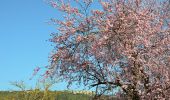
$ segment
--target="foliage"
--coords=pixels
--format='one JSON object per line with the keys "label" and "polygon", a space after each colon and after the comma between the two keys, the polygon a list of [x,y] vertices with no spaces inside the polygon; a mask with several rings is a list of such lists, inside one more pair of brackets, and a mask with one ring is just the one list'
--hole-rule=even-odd
{"label": "foliage", "polygon": [[92,97],[88,95],[80,94],[73,94],[68,92],[60,91],[48,91],[48,95],[44,95],[44,91],[34,90],[30,90],[29,92],[27,91],[28,92],[24,91],[26,92],[22,91],[11,91],[13,92],[5,91],[0,91],[0,100],[91,100]]}
{"label": "foliage", "polygon": [[37,83],[37,86],[33,89],[25,89],[28,88],[24,82],[23,81],[17,82],[17,81],[15,82],[11,82],[12,84],[13,85],[20,89],[19,91],[0,91],[0,100],[80,100],[81,97],[81,100],[88,100],[92,99],[92,95],[88,94],[89,95],[81,93],[76,94],[72,92],[66,91],[50,91],[49,88],[53,85],[55,84],[50,82],[41,83]]}
{"label": "foliage", "polygon": [[[55,44],[55,48],[51,56],[51,64],[49,65],[45,75],[47,77],[60,78],[64,81],[67,81],[69,85],[76,82],[77,83],[92,87],[96,87],[96,93],[99,96],[103,94],[109,94],[111,90],[113,91],[119,87],[118,96],[125,95],[130,99],[136,100],[143,99],[147,100],[156,99],[164,100],[165,99],[170,98],[170,27],[170,0],[97,0],[48,0],[50,5],[62,12],[65,15],[64,20],[52,19],[52,23],[57,24],[57,33],[53,33],[51,41]],[[99,5],[97,9],[93,9],[94,5]]]}

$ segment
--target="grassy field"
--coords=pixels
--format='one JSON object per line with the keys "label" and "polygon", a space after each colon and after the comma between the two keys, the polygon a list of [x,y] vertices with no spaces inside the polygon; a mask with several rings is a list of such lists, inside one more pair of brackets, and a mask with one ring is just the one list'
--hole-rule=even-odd
{"label": "grassy field", "polygon": [[[95,93],[91,91],[74,91],[69,90],[61,91],[51,91],[50,89],[54,84],[50,82],[44,83],[38,83],[36,87],[34,88],[30,88],[28,89],[26,85],[23,81],[19,82],[12,82],[11,84],[19,89],[18,91],[12,90],[14,91],[0,91],[0,100],[93,100]],[[103,96],[99,99],[96,100],[120,100],[113,96]],[[120,99],[123,100],[125,99]]]}
{"label": "grassy field", "polygon": [[44,91],[36,90],[33,90],[29,91],[11,91],[13,92],[5,91],[1,91],[0,94],[0,100],[90,100],[92,99],[92,95],[78,93],[76,94],[70,92],[64,91]]}
{"label": "grassy field", "polygon": [[43,83],[39,82],[35,85],[37,86],[33,88],[28,88],[27,84],[26,84],[22,81],[17,82],[17,81],[15,82],[11,82],[10,84],[14,86],[19,91],[12,90],[14,91],[0,91],[0,100],[90,100],[94,97],[94,93],[91,91],[70,91],[72,90],[68,91],[69,90],[61,91],[51,91],[50,89],[54,84],[55,86],[55,84],[49,81]]}

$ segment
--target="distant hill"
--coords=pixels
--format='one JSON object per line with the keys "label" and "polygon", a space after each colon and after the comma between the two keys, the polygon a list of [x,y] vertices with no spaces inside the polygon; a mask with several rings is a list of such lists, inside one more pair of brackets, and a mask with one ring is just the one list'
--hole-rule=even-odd
{"label": "distant hill", "polygon": [[[36,89],[34,90],[18,91],[0,91],[0,100],[93,100],[93,98],[95,94],[91,91],[67,91],[69,90],[61,91],[42,91],[38,89]],[[127,100],[125,99],[118,99],[115,97],[108,96],[102,96],[100,100]],[[96,99],[98,100],[100,99]]]}

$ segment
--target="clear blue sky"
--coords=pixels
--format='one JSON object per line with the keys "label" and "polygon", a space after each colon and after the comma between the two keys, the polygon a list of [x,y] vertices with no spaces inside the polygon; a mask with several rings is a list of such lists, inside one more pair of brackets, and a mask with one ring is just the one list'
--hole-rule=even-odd
{"label": "clear blue sky", "polygon": [[[58,12],[53,8],[48,5],[42,0],[0,0],[0,90],[16,89],[8,83],[11,81],[18,81],[22,80],[26,82],[30,86],[34,84],[35,84],[35,79],[30,81],[29,78],[30,78],[34,68],[38,66],[42,67],[48,64],[48,58],[49,54],[52,49],[51,43],[47,41],[50,37],[50,33],[55,32],[55,26],[47,24],[46,22],[48,22],[51,18],[55,18],[60,17]],[[58,89],[65,89],[65,85],[62,85],[60,83]]]}
{"label": "clear blue sky", "polygon": [[[50,18],[62,18],[61,14],[55,9],[51,7],[46,3],[44,1],[46,0],[0,0],[0,90],[4,90],[17,89],[12,86],[11,86],[9,82],[24,80],[29,86],[34,86],[36,81],[36,78],[30,81],[29,78],[31,77],[33,70],[36,66],[38,66],[42,67],[48,65],[48,58],[49,54],[53,48],[50,44],[53,44],[46,40],[50,39],[50,33],[55,32],[57,31],[55,27],[56,26],[50,25],[46,22],[50,21]],[[54,89],[62,90],[66,89],[66,85],[65,83],[61,83],[57,85]],[[99,9],[96,3],[93,7],[93,8]]]}

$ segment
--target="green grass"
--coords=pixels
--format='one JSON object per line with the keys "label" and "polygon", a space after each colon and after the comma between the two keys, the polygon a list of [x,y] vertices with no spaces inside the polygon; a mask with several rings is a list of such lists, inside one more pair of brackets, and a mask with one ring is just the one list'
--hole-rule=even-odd
{"label": "green grass", "polygon": [[[63,91],[51,91],[50,89],[54,84],[53,82],[47,81],[43,83],[37,83],[36,87],[32,88],[28,88],[26,84],[22,81],[18,82],[11,82],[11,84],[19,89],[18,91],[0,91],[0,100],[92,100],[95,94],[91,91],[71,91],[67,90]],[[102,100],[119,100],[114,97],[110,98],[112,99],[107,99],[111,97],[112,96],[103,96],[99,99]],[[98,98],[97,100],[99,100]]]}
{"label": "green grass", "polygon": [[17,81],[15,82],[11,82],[11,86],[12,85],[18,88],[20,90],[16,91],[0,91],[0,100],[91,100],[94,95],[90,94],[88,94],[88,95],[84,93],[85,94],[81,93],[73,93],[73,91],[67,91],[69,90],[63,91],[52,91],[51,92],[50,87],[52,87],[54,84],[56,84],[50,81],[42,82],[44,83],[39,82],[35,85],[37,86],[33,88],[28,88],[28,87],[23,81],[17,82]]}
{"label": "green grass", "polygon": [[69,92],[63,91],[44,91],[36,90],[32,90],[30,91],[11,91],[13,92],[5,91],[1,91],[0,94],[0,100],[91,100],[92,98],[92,96],[91,95],[81,94],[74,94]]}

